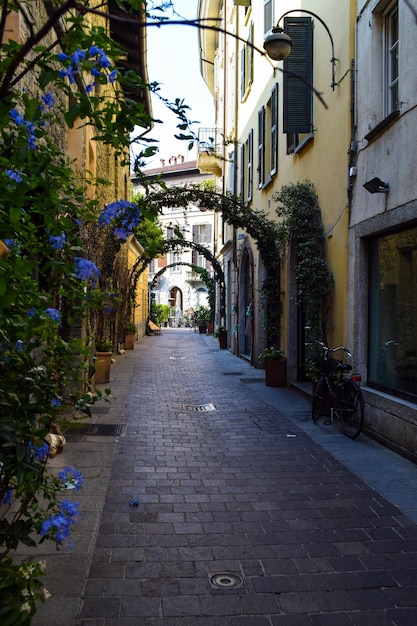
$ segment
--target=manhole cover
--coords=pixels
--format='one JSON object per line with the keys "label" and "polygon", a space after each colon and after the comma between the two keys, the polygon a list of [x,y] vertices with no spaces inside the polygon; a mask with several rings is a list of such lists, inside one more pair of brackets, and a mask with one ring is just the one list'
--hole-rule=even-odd
{"label": "manhole cover", "polygon": [[122,431],[123,424],[94,424],[90,425],[86,434],[92,436],[90,435],[97,436],[119,436]]}
{"label": "manhole cover", "polygon": [[219,573],[209,574],[209,578],[210,586],[214,589],[237,589],[243,586],[243,581],[242,577],[238,574],[226,572]]}
{"label": "manhole cover", "polygon": [[184,404],[183,407],[185,410],[201,412],[213,411],[216,410],[214,405],[210,403],[209,404],[197,405],[192,405]]}

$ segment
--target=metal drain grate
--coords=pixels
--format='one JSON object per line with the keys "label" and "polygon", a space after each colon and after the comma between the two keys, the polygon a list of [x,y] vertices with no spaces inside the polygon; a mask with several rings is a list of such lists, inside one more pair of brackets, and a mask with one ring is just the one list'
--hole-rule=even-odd
{"label": "metal drain grate", "polygon": [[200,412],[205,412],[212,411],[216,410],[214,405],[210,403],[208,404],[198,405],[184,404],[183,407],[186,410]]}
{"label": "metal drain grate", "polygon": [[123,424],[91,424],[88,429],[86,434],[92,436],[90,435],[99,436],[119,436],[122,431]]}
{"label": "metal drain grate", "polygon": [[236,376],[243,375],[243,372],[241,371],[233,371],[229,372],[224,372],[223,374],[226,376]]}
{"label": "metal drain grate", "polygon": [[237,589],[243,586],[243,578],[239,574],[227,572],[221,572],[219,573],[209,574],[209,583],[211,588],[218,590],[218,589],[223,590]]}

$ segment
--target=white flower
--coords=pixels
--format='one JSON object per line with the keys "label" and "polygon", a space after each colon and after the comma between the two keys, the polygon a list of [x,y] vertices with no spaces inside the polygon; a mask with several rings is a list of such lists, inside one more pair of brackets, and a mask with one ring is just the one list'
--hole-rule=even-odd
{"label": "white flower", "polygon": [[30,602],[26,602],[22,604],[20,610],[22,612],[26,612],[30,613],[31,611],[31,607],[29,603]]}

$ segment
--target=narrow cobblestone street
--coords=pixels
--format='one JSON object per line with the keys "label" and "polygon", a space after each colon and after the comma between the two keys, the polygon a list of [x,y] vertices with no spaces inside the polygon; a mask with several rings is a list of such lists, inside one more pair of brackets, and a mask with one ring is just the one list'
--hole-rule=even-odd
{"label": "narrow cobblestone street", "polygon": [[[40,626],[236,626],[415,626],[417,622],[417,526],[411,519],[310,437],[300,424],[310,418],[308,401],[291,391],[266,389],[262,373],[220,348],[214,338],[182,329],[165,329],[160,336],[146,337],[113,366],[115,402],[106,414],[94,413],[95,423],[123,423],[122,434],[115,438],[86,435],[70,441],[56,464],[76,464],[86,477],[86,487],[77,496],[87,514],[74,534],[74,552],[51,556],[53,599],[41,607],[34,623]],[[335,428],[334,439],[362,449],[369,444],[363,435],[357,442],[349,441]],[[370,464],[374,461],[376,443],[369,442]],[[263,395],[275,394],[273,402],[263,400]]]}

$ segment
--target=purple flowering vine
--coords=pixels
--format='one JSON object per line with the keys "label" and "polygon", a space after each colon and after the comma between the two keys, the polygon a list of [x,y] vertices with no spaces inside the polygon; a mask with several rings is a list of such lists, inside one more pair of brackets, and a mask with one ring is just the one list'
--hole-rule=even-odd
{"label": "purple flowering vine", "polygon": [[59,508],[60,512],[44,521],[41,526],[40,533],[41,537],[48,537],[55,540],[57,547],[57,551],[68,539],[68,545],[72,550],[72,543],[69,539],[71,532],[71,526],[77,522],[76,516],[79,514],[78,508],[80,503],[72,503],[64,499],[60,504]]}
{"label": "purple flowering vine", "polygon": [[132,233],[135,227],[137,227],[140,221],[140,212],[138,207],[133,203],[123,200],[119,200],[106,205],[99,217],[99,226],[114,224],[114,234],[121,239],[127,239]]}
{"label": "purple flowering vine", "polygon": [[93,262],[81,257],[74,257],[75,267],[75,273],[76,277],[82,280],[87,281],[91,279],[94,286],[101,272]]}

